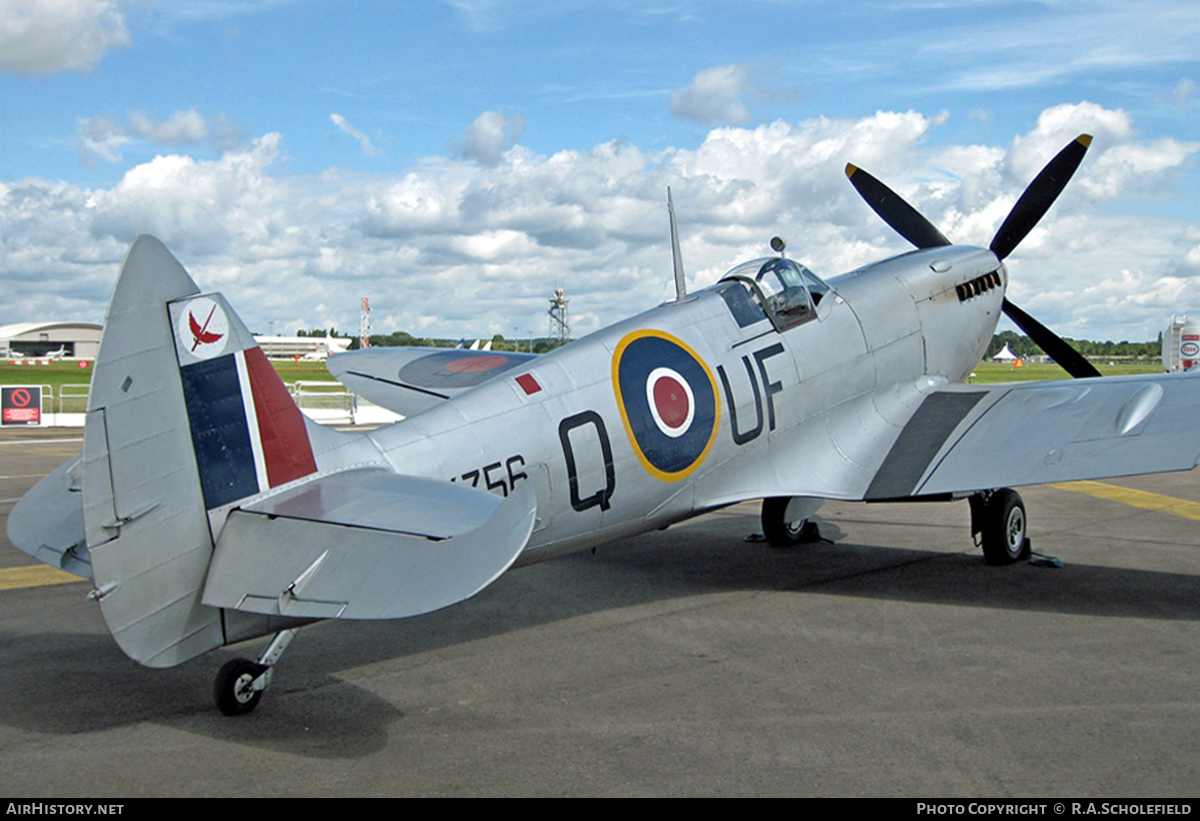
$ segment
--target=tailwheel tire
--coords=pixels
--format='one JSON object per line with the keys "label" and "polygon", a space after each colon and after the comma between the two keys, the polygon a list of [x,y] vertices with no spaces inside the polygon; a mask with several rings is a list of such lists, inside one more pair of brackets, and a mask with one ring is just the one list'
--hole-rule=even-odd
{"label": "tailwheel tire", "polygon": [[991,565],[1009,565],[1027,557],[1029,553],[1029,542],[1027,536],[1027,521],[1025,508],[1019,493],[1009,488],[1003,488],[995,492],[987,504],[984,524],[981,530],[982,545],[985,561]]}
{"label": "tailwheel tire", "polygon": [[819,531],[815,522],[806,519],[790,522],[785,520],[786,511],[790,501],[790,497],[773,497],[763,499],[761,518],[764,538],[773,547],[788,547],[819,541]]}
{"label": "tailwheel tire", "polygon": [[227,662],[219,671],[214,682],[214,698],[219,709],[224,715],[231,716],[243,715],[254,710],[259,702],[263,691],[250,689],[253,682],[264,671],[262,666],[248,660],[239,658]]}

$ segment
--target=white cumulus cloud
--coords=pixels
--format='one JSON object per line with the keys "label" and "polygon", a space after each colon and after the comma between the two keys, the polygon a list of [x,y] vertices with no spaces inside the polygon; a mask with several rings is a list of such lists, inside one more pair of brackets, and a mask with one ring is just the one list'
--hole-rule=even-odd
{"label": "white cumulus cloud", "polygon": [[167,144],[185,144],[202,142],[209,137],[209,130],[204,118],[193,109],[186,111],[176,111],[165,121],[155,120],[143,112],[132,112],[128,115],[131,131],[156,143]]}
{"label": "white cumulus cloud", "polygon": [[[1031,130],[1001,145],[958,143],[938,133],[946,116],[912,111],[711,129],[697,147],[653,149],[616,140],[585,149],[541,154],[494,141],[489,163],[472,156],[427,158],[398,174],[353,173],[332,169],[316,174],[282,173],[282,137],[271,133],[210,160],[175,151],[136,165],[114,186],[89,190],[45,180],[11,180],[0,184],[0,275],[6,288],[0,324],[36,316],[99,319],[124,248],[140,232],[161,237],[205,288],[222,289],[255,330],[329,325],[356,327],[359,298],[370,296],[375,328],[449,337],[545,333],[547,298],[560,285],[568,290],[577,336],[655,305],[674,294],[665,189],[672,187],[690,288],[708,286],[735,263],[769,254],[768,239],[783,236],[792,255],[826,278],[910,248],[861,201],[842,173],[848,160],[877,176],[920,210],[955,242],[986,246],[1028,182],[1057,151],[1083,130],[1097,136],[1068,190],[1008,260],[1013,300],[1064,336],[1096,339],[1151,339],[1171,314],[1200,312],[1186,303],[1200,275],[1200,229],[1176,214],[1174,178],[1196,158],[1200,146],[1159,137],[1142,138],[1126,113],[1079,103],[1047,110]],[[142,124],[132,117],[113,132],[133,140],[157,132],[191,138],[186,117]],[[1121,195],[1137,193],[1138,209],[1123,209]]]}
{"label": "white cumulus cloud", "polygon": [[670,98],[670,111],[675,116],[708,126],[722,123],[737,124],[745,122],[751,117],[743,99],[754,91],[746,65],[725,65],[702,70],[695,75],[691,84],[683,88],[672,91]]}
{"label": "white cumulus cloud", "polygon": [[237,141],[236,133],[230,123],[221,116],[210,123],[194,109],[177,111],[165,120],[156,120],[145,112],[129,112],[124,124],[106,115],[79,119],[78,148],[81,161],[86,165],[94,165],[97,159],[112,163],[122,161],[121,148],[143,140],[159,145],[182,145],[197,144],[211,141],[214,147],[220,151],[233,149]]}
{"label": "white cumulus cloud", "polygon": [[461,156],[489,166],[499,164],[505,152],[513,147],[524,132],[526,119],[520,114],[506,116],[501,109],[484,112],[469,126],[465,129],[461,143],[457,145],[457,153]]}
{"label": "white cumulus cloud", "polygon": [[1110,200],[1126,194],[1151,191],[1162,184],[1163,180],[1181,169],[1185,160],[1200,149],[1200,145],[1167,138],[1149,141],[1139,140],[1130,115],[1121,109],[1107,109],[1095,103],[1083,102],[1054,106],[1040,114],[1034,131],[1013,140],[1006,168],[1014,181],[1024,184],[1036,174],[1047,160],[1071,140],[1083,133],[1093,135],[1095,148],[1090,153],[1085,174],[1078,184],[1082,191],[1098,199]]}
{"label": "white cumulus cloud", "polygon": [[244,150],[230,153],[215,161],[199,161],[184,155],[159,156],[128,171],[114,188],[97,196],[91,232],[97,236],[110,236],[128,243],[141,233],[151,233],[169,245],[196,253],[217,253],[233,245],[269,241],[276,220],[276,183],[264,171],[279,155],[280,134],[269,134],[250,143]]}
{"label": "white cumulus cloud", "polygon": [[0,71],[28,75],[57,73],[66,70],[87,72],[96,66],[108,50],[129,44],[131,38],[118,2],[114,0],[0,0]]}

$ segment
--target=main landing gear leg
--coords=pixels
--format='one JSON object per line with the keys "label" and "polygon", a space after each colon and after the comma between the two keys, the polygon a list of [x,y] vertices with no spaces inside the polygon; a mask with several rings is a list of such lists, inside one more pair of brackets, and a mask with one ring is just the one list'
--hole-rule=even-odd
{"label": "main landing gear leg", "polygon": [[1031,543],[1027,535],[1027,523],[1025,507],[1019,494],[1011,488],[1002,488],[997,490],[980,492],[969,497],[973,535],[979,535],[986,564],[997,566],[1011,564],[1030,556]]}
{"label": "main landing gear leg", "polygon": [[274,666],[296,634],[297,630],[287,629],[277,634],[256,663],[240,658],[229,661],[219,671],[214,682],[214,698],[219,709],[224,715],[235,716],[249,713],[255,709],[264,691],[270,683]]}

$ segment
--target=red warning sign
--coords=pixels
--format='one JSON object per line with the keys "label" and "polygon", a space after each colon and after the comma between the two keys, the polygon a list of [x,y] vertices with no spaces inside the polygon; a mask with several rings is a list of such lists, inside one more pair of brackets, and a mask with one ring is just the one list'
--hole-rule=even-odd
{"label": "red warning sign", "polygon": [[0,388],[0,425],[41,425],[41,386],[12,386]]}

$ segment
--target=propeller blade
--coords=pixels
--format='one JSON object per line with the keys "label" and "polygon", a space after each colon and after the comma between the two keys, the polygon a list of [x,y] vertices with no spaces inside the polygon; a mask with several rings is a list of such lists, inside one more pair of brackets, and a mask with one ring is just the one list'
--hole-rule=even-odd
{"label": "propeller blade", "polygon": [[[1049,209],[1080,164],[1093,137],[1084,133],[1067,146],[1047,164],[1020,197],[989,247],[1002,260],[1007,257]],[[852,184],[871,208],[890,226],[914,245],[920,249],[951,245],[950,241],[929,221],[898,195],[873,176],[851,164],[846,164],[846,173]],[[1003,311],[1027,336],[1074,378],[1102,376],[1098,370],[1064,340],[1005,298],[1002,304]]]}
{"label": "propeller blade", "polygon": [[1000,228],[989,247],[1003,261],[1027,235],[1050,208],[1080,164],[1092,140],[1091,135],[1083,134],[1069,144],[1052,159],[1025,190]]}
{"label": "propeller blade", "polygon": [[918,248],[926,248],[951,245],[950,241],[928,220],[898,195],[873,176],[851,164],[847,164],[845,171],[852,184],[871,208],[889,225],[902,236]]}
{"label": "propeller blade", "polygon": [[1003,311],[1039,347],[1074,378],[1097,377],[1101,376],[1100,372],[1078,352],[1064,340],[1005,298],[1001,306]]}

